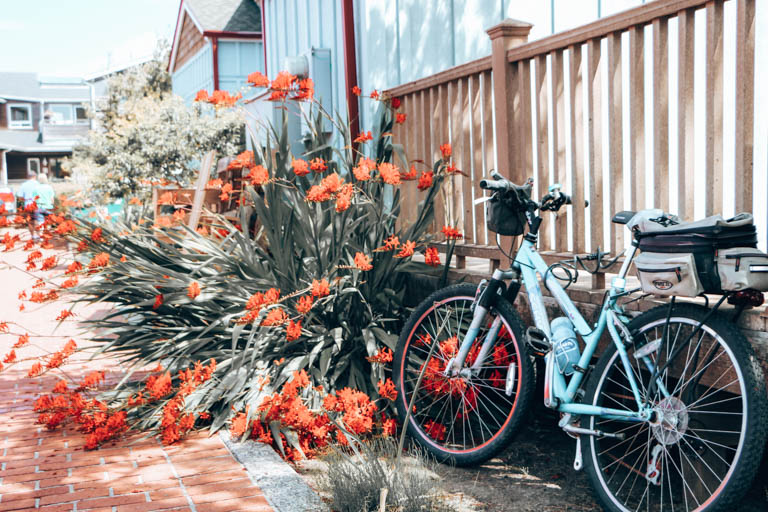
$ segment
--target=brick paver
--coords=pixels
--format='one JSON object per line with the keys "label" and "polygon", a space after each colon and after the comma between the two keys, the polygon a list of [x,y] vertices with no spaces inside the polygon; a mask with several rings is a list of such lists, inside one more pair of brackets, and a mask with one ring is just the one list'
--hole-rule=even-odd
{"label": "brick paver", "polygon": [[[195,433],[178,445],[164,447],[155,438],[143,439],[138,435],[108,443],[97,450],[84,451],[85,436],[70,428],[48,431],[36,423],[37,415],[32,409],[34,401],[40,394],[48,392],[61,376],[53,373],[37,379],[28,379],[26,375],[32,360],[0,372],[0,512],[13,510],[142,512],[159,510],[168,511],[219,512],[241,510],[259,512],[272,510],[261,491],[253,482],[242,465],[235,460],[218,436],[208,437],[208,433]],[[25,252],[0,253],[0,321],[17,322],[30,332],[52,336],[32,339],[38,347],[16,350],[20,358],[60,349],[69,335],[74,337],[80,347],[87,345],[78,334],[78,324],[68,319],[57,330],[55,318],[64,307],[65,303],[28,304],[25,311],[19,312],[17,294],[24,288],[28,294],[35,279],[21,271],[4,268],[3,261],[24,267]],[[79,353],[63,367],[68,374],[78,379],[94,369],[111,370],[112,380],[119,379],[121,371],[115,361],[107,359],[89,361],[87,354]],[[17,340],[16,336],[0,333],[0,358],[4,355]],[[86,316],[84,309],[76,310],[80,319],[100,312],[92,307]],[[43,250],[44,257],[54,253]]]}

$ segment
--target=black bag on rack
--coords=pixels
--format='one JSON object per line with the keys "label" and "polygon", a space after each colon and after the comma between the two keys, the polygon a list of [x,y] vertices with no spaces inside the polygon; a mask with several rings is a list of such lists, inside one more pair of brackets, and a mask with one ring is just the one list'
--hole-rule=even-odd
{"label": "black bag on rack", "polygon": [[524,233],[526,222],[525,212],[529,204],[531,186],[528,184],[523,186],[513,186],[510,190],[503,192],[495,192],[492,196],[490,200],[486,202],[486,225],[489,230],[503,236],[517,236]]}
{"label": "black bag on rack", "polygon": [[[723,293],[723,288],[718,270],[718,250],[736,248],[753,249],[757,247],[757,235],[751,214],[742,214],[727,220],[718,215],[694,222],[674,225],[663,225],[643,231],[639,229],[633,229],[637,245],[641,252],[656,259],[655,263],[659,266],[659,270],[669,270],[677,278],[653,276],[651,270],[640,268],[644,265],[641,254],[636,261],[640,279],[644,284],[655,283],[653,293],[668,295],[658,283],[675,285],[680,278],[681,271],[685,275],[685,269],[680,269],[675,265],[663,265],[663,254],[679,256],[683,254],[692,254],[695,268],[693,272],[700,282],[700,288],[705,293],[718,294]],[[652,225],[645,222],[644,227]]]}

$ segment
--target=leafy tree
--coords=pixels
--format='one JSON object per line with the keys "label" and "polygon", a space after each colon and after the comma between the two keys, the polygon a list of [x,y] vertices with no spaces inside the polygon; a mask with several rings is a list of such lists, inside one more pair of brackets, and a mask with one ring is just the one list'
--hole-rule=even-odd
{"label": "leafy tree", "polygon": [[154,60],[117,74],[109,79],[106,95],[97,102],[97,112],[91,114],[97,121],[98,127],[90,132],[83,144],[75,148],[71,165],[72,170],[87,177],[95,202],[149,193],[143,184],[148,180],[167,180],[186,186],[193,180],[203,153],[214,149],[223,154],[234,154],[243,144],[243,119],[231,109],[222,110],[203,104],[186,105],[181,98],[172,94],[170,76],[166,70],[167,50],[157,51]]}

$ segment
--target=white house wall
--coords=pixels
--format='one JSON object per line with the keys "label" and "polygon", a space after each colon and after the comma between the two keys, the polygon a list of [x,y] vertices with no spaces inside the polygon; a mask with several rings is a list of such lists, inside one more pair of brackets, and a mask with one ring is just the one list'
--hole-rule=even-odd
{"label": "white house wall", "polygon": [[179,69],[172,74],[172,88],[174,93],[180,96],[188,103],[192,102],[197,92],[202,89],[209,91],[213,91],[213,72],[212,74],[213,61],[212,52],[210,43],[206,43],[205,46]]}

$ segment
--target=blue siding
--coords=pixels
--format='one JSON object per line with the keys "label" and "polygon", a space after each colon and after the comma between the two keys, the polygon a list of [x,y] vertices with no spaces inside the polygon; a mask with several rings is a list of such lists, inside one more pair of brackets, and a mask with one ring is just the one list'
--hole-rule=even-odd
{"label": "blue siding", "polygon": [[218,48],[219,89],[228,91],[232,93],[236,93],[246,86],[247,75],[256,71],[264,72],[263,44],[259,42],[247,41],[223,41],[219,40]]}
{"label": "blue siding", "polygon": [[211,45],[207,44],[194,56],[172,75],[172,88],[174,93],[182,97],[187,103],[191,103],[199,90],[204,89],[210,92],[213,90],[213,66]]}

